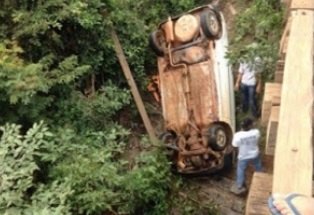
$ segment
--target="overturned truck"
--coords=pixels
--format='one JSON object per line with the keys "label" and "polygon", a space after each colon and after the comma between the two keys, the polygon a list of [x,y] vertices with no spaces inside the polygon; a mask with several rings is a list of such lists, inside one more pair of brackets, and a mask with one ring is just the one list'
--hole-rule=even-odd
{"label": "overturned truck", "polygon": [[217,171],[232,162],[232,148],[231,143],[235,124],[233,82],[232,73],[225,58],[228,42],[226,27],[222,13],[213,5],[206,5],[192,10],[175,17],[170,17],[159,25],[156,31],[152,32],[149,39],[150,46],[157,56],[158,66],[158,74],[153,79],[154,87],[150,86],[150,90],[154,93],[155,97],[161,104],[165,125],[165,132],[161,134],[160,138],[170,151],[170,158],[178,172],[188,174],[210,172]]}

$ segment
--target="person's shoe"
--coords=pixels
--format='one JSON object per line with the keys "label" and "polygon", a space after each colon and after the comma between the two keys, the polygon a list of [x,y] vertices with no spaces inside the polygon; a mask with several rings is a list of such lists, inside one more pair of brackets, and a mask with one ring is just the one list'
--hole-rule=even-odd
{"label": "person's shoe", "polygon": [[236,195],[241,195],[247,192],[247,190],[244,186],[240,187],[239,187],[235,184],[231,187],[230,191]]}

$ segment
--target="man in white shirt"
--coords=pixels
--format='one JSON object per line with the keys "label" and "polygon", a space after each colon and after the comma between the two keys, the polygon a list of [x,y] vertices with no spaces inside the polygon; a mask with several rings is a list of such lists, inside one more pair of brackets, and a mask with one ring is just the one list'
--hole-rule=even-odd
{"label": "man in white shirt", "polygon": [[254,167],[256,171],[262,171],[261,157],[260,159],[258,144],[260,136],[260,131],[252,127],[254,123],[252,119],[246,117],[241,124],[242,130],[235,133],[232,143],[233,146],[238,148],[238,159],[237,168],[236,183],[236,187],[233,187],[231,191],[236,194],[240,194],[246,191],[245,184],[245,172],[248,165],[250,162]]}
{"label": "man in white shirt", "polygon": [[259,117],[259,111],[257,105],[256,97],[256,93],[260,93],[261,89],[261,82],[260,78],[258,78],[257,74],[256,65],[247,63],[240,63],[240,65],[236,82],[235,87],[235,91],[241,90],[242,98],[242,110],[245,114],[249,109],[249,106],[254,117]]}

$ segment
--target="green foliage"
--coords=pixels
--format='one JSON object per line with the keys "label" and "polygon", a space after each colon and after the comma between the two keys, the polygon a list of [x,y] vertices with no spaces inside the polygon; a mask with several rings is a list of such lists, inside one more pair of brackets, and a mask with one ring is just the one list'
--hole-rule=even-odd
{"label": "green foliage", "polygon": [[[30,102],[31,98],[35,95],[40,92],[44,93],[48,93],[50,88],[58,84],[68,84],[74,81],[77,77],[87,72],[90,66],[78,66],[77,57],[75,56],[70,56],[59,63],[58,67],[54,69],[48,73],[44,72],[49,68],[49,64],[40,62],[36,64],[30,64],[23,66],[18,67],[14,65],[13,67],[4,64],[0,67],[1,71],[0,80],[0,90],[6,91],[10,99],[10,103],[15,104],[20,100],[26,104]],[[42,61],[51,61],[51,59],[42,59]]]}
{"label": "green foliage", "polygon": [[[103,211],[109,211],[130,214],[136,214],[140,209],[143,213],[158,214],[165,212],[170,179],[169,165],[164,156],[158,151],[143,154],[135,161],[135,165],[131,168],[125,160],[119,159],[122,155],[124,151],[125,145],[123,137],[128,133],[121,128],[117,127],[116,129],[102,132],[92,133],[87,137],[83,139],[76,136],[76,134],[69,130],[63,131],[57,144],[49,149],[58,153],[48,153],[44,159],[51,162],[51,178],[67,178],[67,183],[74,192],[69,196],[71,208],[77,208],[76,214],[99,214]],[[66,144],[68,142],[76,144]]]}
{"label": "green foliage", "polygon": [[[45,1],[14,0],[0,2],[0,104],[1,110],[0,125],[4,124],[0,142],[0,214],[50,215],[123,213],[128,214],[167,214],[170,207],[169,193],[172,188],[173,179],[169,171],[169,164],[162,152],[158,150],[143,151],[132,163],[123,158],[128,148],[127,144],[130,131],[118,124],[119,115],[124,110],[130,119],[131,111],[127,111],[131,104],[131,97],[124,77],[117,61],[110,36],[110,32],[113,26],[118,34],[134,76],[141,89],[145,88],[146,80],[145,69],[155,67],[155,58],[148,49],[147,44],[148,34],[164,19],[196,6],[196,0],[158,0],[153,2],[148,0],[133,1],[129,0],[92,0],[88,1],[78,0],[49,0]],[[43,119],[49,127],[42,123],[35,124]]]}
{"label": "green foliage", "polygon": [[257,65],[259,70],[263,72],[262,75],[265,80],[270,80],[273,74],[276,62],[278,58],[279,38],[280,40],[283,18],[283,14],[278,2],[279,1],[267,0],[259,0],[248,2],[249,1],[241,0],[250,5],[236,18],[235,33],[234,31],[235,37],[231,42],[230,51],[228,56],[232,64],[236,64],[242,61],[246,61],[254,64],[255,57],[258,57],[261,61],[259,65]]}
{"label": "green foliage", "polygon": [[[98,0],[86,1],[76,0],[69,2],[65,0],[33,1],[22,1],[3,1],[0,11],[0,35],[3,39],[0,43],[0,91],[2,106],[9,106],[14,104],[14,109],[19,109],[18,114],[22,113],[21,117],[11,118],[17,113],[10,108],[3,116],[8,116],[8,118],[0,120],[4,122],[9,121],[25,123],[39,120],[43,117],[47,120],[46,112],[51,113],[51,105],[65,103],[62,99],[68,99],[85,91],[92,75],[96,77],[93,84],[95,89],[103,92],[103,86],[110,82],[123,92],[126,85],[126,81],[122,74],[121,69],[117,61],[110,36],[112,25],[117,31],[135,78],[138,82],[141,89],[145,89],[146,79],[144,68],[155,67],[155,58],[148,49],[147,44],[148,35],[158,24],[162,20],[167,18],[170,14],[174,15],[191,8],[196,4],[194,0],[179,1],[175,0],[169,1],[161,0],[155,1],[153,8],[150,1],[146,0],[136,1],[104,1]],[[39,107],[34,109],[37,101],[43,101]],[[80,95],[78,101],[84,103],[84,96]],[[34,112],[30,116],[23,113]],[[98,118],[99,114],[92,117]]]}
{"label": "green foliage", "polygon": [[[45,200],[52,198],[45,195],[46,190],[42,193],[40,193],[41,188],[39,188],[39,195],[33,195],[38,197],[34,206],[30,206],[32,201],[30,198],[31,193],[37,188],[37,184],[34,183],[36,174],[39,170],[38,159],[41,155],[41,151],[49,142],[49,140],[53,135],[41,121],[39,124],[34,124],[32,128],[27,131],[25,135],[21,135],[20,132],[21,127],[14,124],[7,124],[0,128],[3,133],[0,142],[0,160],[1,164],[0,173],[0,210],[1,214],[11,215],[26,214],[53,214],[52,211],[59,212],[67,209],[63,205],[65,199],[60,201],[56,200],[61,197],[57,192],[57,185],[53,185],[54,194],[56,198],[53,198],[54,203]],[[39,207],[33,207],[37,204],[43,206],[39,211]],[[53,213],[57,215],[61,213]]]}
{"label": "green foliage", "polygon": [[179,197],[174,197],[174,203],[178,213],[184,215],[196,214],[201,215],[217,215],[221,214],[218,211],[217,207],[215,207],[213,203],[209,201],[210,202],[201,203],[202,199],[197,198],[190,193],[188,194],[183,194],[181,191],[181,197],[179,194]]}
{"label": "green foliage", "polygon": [[114,117],[118,111],[122,109],[125,105],[130,104],[131,97],[129,91],[122,89],[117,88],[114,84],[108,83],[107,86],[103,87],[97,91],[94,96],[87,98],[83,96],[80,92],[74,91],[69,95],[64,98],[57,101],[52,106],[59,110],[58,112],[54,113],[54,123],[61,126],[66,125],[76,128],[78,130],[83,130],[104,129],[112,124],[116,124],[113,121]]}
{"label": "green foliage", "polygon": [[109,211],[113,210],[112,206],[118,203],[122,194],[118,192],[123,176],[120,172],[123,168],[125,162],[121,160],[117,160],[119,156],[123,151],[125,144],[123,141],[127,132],[118,126],[108,131],[90,133],[85,136],[79,136],[71,130],[60,130],[57,138],[55,144],[47,148],[47,153],[43,159],[50,163],[50,180],[57,179],[66,179],[65,183],[73,191],[69,197],[71,208],[75,210],[77,214],[98,214],[102,211],[108,210]]}
{"label": "green foliage", "polygon": [[125,142],[128,132],[120,127],[113,128],[109,130],[100,132],[91,132],[83,136],[79,136],[73,130],[65,129],[57,131],[54,135],[48,131],[47,127],[42,123],[36,124],[24,135],[20,135],[20,126],[12,124],[0,128],[3,132],[0,144],[1,178],[0,208],[2,214],[100,214],[105,211],[133,214],[137,214],[139,210],[146,214],[165,214],[168,208],[167,197],[171,182],[168,162],[163,154],[158,151],[143,152],[135,161],[134,166],[129,166],[127,161],[120,159],[126,147]]}
{"label": "green foliage", "polygon": [[124,197],[128,198],[131,204],[126,204],[124,210],[133,212],[131,214],[166,214],[169,208],[168,199],[168,193],[171,183],[169,163],[162,151],[158,151],[145,152],[139,155],[129,175],[124,179],[124,183],[126,187],[126,192],[128,195]]}

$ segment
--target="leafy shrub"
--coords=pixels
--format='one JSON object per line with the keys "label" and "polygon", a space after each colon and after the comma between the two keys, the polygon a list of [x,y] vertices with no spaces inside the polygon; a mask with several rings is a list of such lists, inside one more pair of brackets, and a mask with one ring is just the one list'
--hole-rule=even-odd
{"label": "leafy shrub", "polygon": [[[119,126],[116,120],[122,108],[128,109],[131,101],[130,94],[126,88],[128,83],[123,76],[115,54],[110,36],[111,27],[114,26],[117,31],[135,78],[141,89],[145,88],[146,80],[145,69],[155,67],[155,56],[148,54],[147,43],[148,34],[159,22],[170,14],[177,14],[196,5],[195,0],[156,0],[153,7],[150,0],[130,1],[73,0],[21,1],[0,1],[0,103],[1,109],[0,124],[13,123],[3,126],[0,147],[0,159],[2,167],[0,171],[0,214],[65,214],[102,214],[106,213],[149,214],[165,214],[169,208],[168,195],[171,189],[171,181],[168,162],[160,151],[149,151],[140,155],[133,166],[121,158],[127,148],[128,130]],[[93,84],[93,93],[89,96],[84,91]],[[49,126],[50,130],[43,123],[33,124],[43,119]]]}
{"label": "leafy shrub", "polygon": [[168,210],[167,197],[171,180],[170,179],[169,165],[164,155],[158,151],[146,152],[136,159],[135,165],[129,170],[127,161],[120,159],[125,147],[125,138],[128,132],[118,126],[109,130],[100,132],[88,132],[83,136],[79,136],[73,130],[65,129],[58,131],[53,135],[42,122],[40,124],[36,124],[23,135],[20,134],[20,126],[14,125],[6,125],[0,128],[3,132],[0,144],[0,160],[3,168],[1,168],[0,205],[2,214],[98,214],[107,211],[116,211],[134,215],[139,211],[151,214],[163,214]]}
{"label": "leafy shrub", "polygon": [[166,158],[163,151],[153,150],[153,151],[141,153],[137,158],[135,164],[129,174],[124,178],[125,192],[129,194],[125,196],[129,202],[125,206],[124,210],[131,212],[134,214],[166,214],[169,209],[168,197],[170,189],[171,184],[170,166],[169,162]]}
{"label": "leafy shrub", "polygon": [[75,214],[99,214],[103,211],[109,211],[114,210],[114,205],[120,202],[121,193],[117,191],[121,189],[121,182],[123,175],[123,169],[125,162],[118,159],[125,145],[123,138],[119,141],[117,136],[124,136],[128,133],[120,127],[113,128],[109,131],[88,133],[84,136],[82,135],[78,136],[73,130],[65,130],[61,131],[56,139],[55,145],[50,146],[47,153],[43,158],[45,161],[50,162],[50,169],[49,180],[53,181],[57,179],[61,180],[66,179],[65,183],[71,188],[72,192],[69,198],[69,203]]}
{"label": "leafy shrub", "polygon": [[234,27],[235,30],[234,34],[235,36],[231,42],[230,50],[228,54],[231,64],[237,64],[242,61],[246,61],[255,64],[255,58],[258,57],[261,62],[257,65],[259,70],[263,72],[262,75],[264,80],[270,80],[273,76],[275,65],[278,58],[279,38],[280,40],[283,20],[283,13],[279,5],[278,1],[268,0],[262,0],[250,1],[242,0],[245,4],[249,4],[239,16],[237,16],[236,23]]}
{"label": "leafy shrub", "polygon": [[94,130],[108,129],[111,125],[115,126],[113,121],[116,114],[125,106],[129,104],[131,99],[129,91],[124,89],[120,89],[116,86],[112,84],[108,83],[107,86],[103,87],[96,92],[92,97],[86,98],[82,93],[78,91],[74,91],[69,95],[59,95],[65,97],[50,105],[53,107],[52,110],[58,109],[60,111],[56,112],[54,110],[51,114],[55,117],[50,121],[56,125],[54,126],[61,126],[65,125],[70,126],[74,129],[82,131],[83,130]]}
{"label": "leafy shrub", "polygon": [[[41,150],[44,149],[46,144],[48,144],[48,139],[52,137],[52,133],[49,132],[47,127],[41,121],[39,124],[35,123],[32,128],[27,131],[25,135],[21,135],[20,133],[21,126],[13,124],[7,124],[4,126],[0,127],[2,134],[0,142],[0,160],[1,164],[0,173],[0,213],[8,215],[29,214],[46,214],[44,213],[39,213],[39,208],[32,208],[32,197],[34,190],[36,190],[38,186],[35,176],[39,169],[38,160],[41,156]],[[54,200],[54,203],[45,202],[42,206],[42,211],[50,212],[55,211],[59,212],[66,209],[57,206],[62,205],[62,201]],[[49,198],[42,193],[37,196],[37,203],[42,202]],[[61,196],[56,191],[56,186],[53,186],[54,194],[57,198]],[[40,190],[35,192],[40,192]]]}

